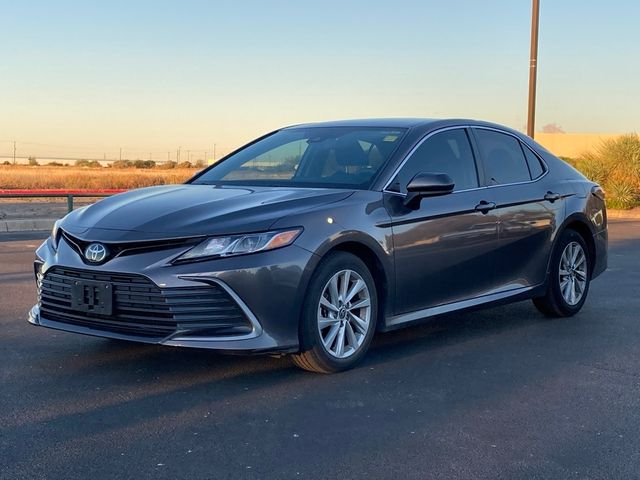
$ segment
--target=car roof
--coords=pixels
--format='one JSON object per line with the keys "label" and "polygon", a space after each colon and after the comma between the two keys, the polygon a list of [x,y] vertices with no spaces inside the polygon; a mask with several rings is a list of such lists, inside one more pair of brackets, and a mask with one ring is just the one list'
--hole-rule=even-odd
{"label": "car roof", "polygon": [[314,123],[299,124],[286,127],[287,128],[325,127],[372,127],[407,128],[426,125],[437,120],[436,119],[416,118],[371,118],[367,119],[352,119],[320,122]]}
{"label": "car roof", "polygon": [[462,125],[491,127],[518,133],[508,127],[493,123],[479,120],[456,118],[371,118],[367,119],[353,119],[301,124],[293,125],[284,128],[286,129],[316,127],[371,127],[394,128],[418,128],[441,127]]}

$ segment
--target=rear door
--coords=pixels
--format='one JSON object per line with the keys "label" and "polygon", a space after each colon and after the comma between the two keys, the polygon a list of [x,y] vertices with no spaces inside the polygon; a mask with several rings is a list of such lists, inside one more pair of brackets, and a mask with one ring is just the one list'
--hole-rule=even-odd
{"label": "rear door", "polygon": [[[455,128],[438,132],[426,138],[409,156],[385,190],[385,204],[391,216],[396,274],[396,314],[413,312],[489,293],[493,288],[493,270],[497,240],[497,218],[490,206],[484,207],[486,189],[479,188],[480,182],[468,132],[465,128]],[[403,205],[408,182],[419,172],[447,173],[455,182],[454,192],[443,196],[423,198],[418,209],[411,209]]]}
{"label": "rear door", "polygon": [[488,128],[474,127],[472,131],[476,142],[480,158],[488,194],[497,205],[498,233],[499,244],[495,267],[496,283],[500,290],[532,286],[542,283],[545,279],[547,263],[550,252],[553,232],[562,208],[562,199],[558,192],[548,192],[544,186],[546,167],[536,154],[515,136],[508,133]]}

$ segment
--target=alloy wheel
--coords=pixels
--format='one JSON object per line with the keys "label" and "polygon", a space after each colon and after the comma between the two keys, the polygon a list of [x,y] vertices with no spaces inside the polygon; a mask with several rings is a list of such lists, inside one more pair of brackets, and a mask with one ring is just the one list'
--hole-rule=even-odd
{"label": "alloy wheel", "polygon": [[346,358],[357,352],[364,342],[371,325],[371,299],[369,290],[363,278],[356,272],[352,270],[341,270],[332,276],[323,289],[317,311],[317,318],[318,328],[324,348],[328,354],[336,358]]}
{"label": "alloy wheel", "polygon": [[578,242],[572,241],[565,248],[560,259],[559,274],[560,291],[566,303],[573,306],[579,303],[583,296],[587,285],[588,275],[586,256],[583,248]]}

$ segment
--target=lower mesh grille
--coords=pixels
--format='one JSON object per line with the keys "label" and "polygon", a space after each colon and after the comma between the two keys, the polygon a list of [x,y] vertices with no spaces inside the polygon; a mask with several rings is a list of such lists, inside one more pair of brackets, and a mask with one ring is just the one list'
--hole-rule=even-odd
{"label": "lower mesh grille", "polygon": [[[224,336],[245,334],[252,332],[252,326],[239,306],[222,287],[215,285],[173,288],[160,288],[144,276],[130,274],[95,272],[54,266],[43,275],[38,273],[40,309],[43,318],[74,325],[129,335],[148,337],[165,337],[177,331],[190,335]],[[72,304],[72,284],[79,282],[108,282],[112,292],[112,309],[109,315],[79,310]]]}

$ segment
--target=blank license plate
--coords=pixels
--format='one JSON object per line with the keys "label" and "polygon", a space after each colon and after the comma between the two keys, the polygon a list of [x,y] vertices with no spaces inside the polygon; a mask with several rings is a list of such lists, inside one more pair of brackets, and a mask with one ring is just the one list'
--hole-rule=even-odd
{"label": "blank license plate", "polygon": [[102,282],[82,280],[75,280],[72,286],[71,296],[72,304],[72,309],[93,314],[108,315],[112,314],[112,303],[113,296],[111,283],[106,282]]}

